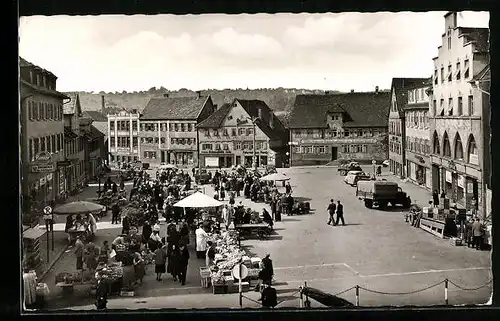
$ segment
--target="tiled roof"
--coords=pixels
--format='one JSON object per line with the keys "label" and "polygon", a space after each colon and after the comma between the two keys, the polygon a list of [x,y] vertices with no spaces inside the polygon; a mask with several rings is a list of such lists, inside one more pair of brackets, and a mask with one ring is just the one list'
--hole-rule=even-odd
{"label": "tiled roof", "polygon": [[20,79],[20,84],[25,86],[34,91],[45,95],[49,95],[57,97],[62,99],[66,99],[70,98],[66,94],[53,90],[38,86],[36,86],[22,79]]}
{"label": "tiled roof", "polygon": [[225,103],[206,119],[196,126],[199,128],[220,128],[227,114],[230,112],[232,104],[228,103]]}
{"label": "tiled roof", "polygon": [[473,82],[481,80],[489,80],[491,79],[490,64],[487,64],[484,68],[471,79],[470,82]]}
{"label": "tiled roof", "polygon": [[360,92],[322,95],[297,95],[290,114],[289,128],[323,128],[327,126],[326,118],[328,113],[339,112],[346,114],[348,120],[344,122],[344,127],[361,127],[365,126],[382,127],[388,125],[388,117],[391,99],[391,92],[383,92],[379,91],[378,93],[372,92]]}
{"label": "tiled roof", "polygon": [[419,86],[423,86],[428,83],[428,78],[392,78],[392,90],[394,90],[396,95],[396,101],[398,110],[401,116],[403,116],[403,110],[407,103],[407,91],[412,88],[418,87]]}
{"label": "tiled roof", "polygon": [[[279,118],[275,117],[273,111],[264,101],[260,100],[252,100],[234,99],[243,107],[250,117],[254,118],[258,118],[259,114],[259,109],[262,109],[262,118],[257,120],[256,124],[269,138],[274,139],[278,139],[282,137],[286,132],[284,127]],[[273,115],[274,119],[274,129],[269,126],[270,115]]]}
{"label": "tiled roof", "polygon": [[105,137],[105,135],[98,129],[95,126],[91,125],[90,127],[90,131],[89,135],[92,140],[99,139],[97,138]]}
{"label": "tiled roof", "polygon": [[38,66],[28,61],[21,57],[19,57],[19,66],[20,68],[29,67],[36,69],[43,72],[44,73],[49,74],[49,75],[57,78],[53,73]]}
{"label": "tiled roof", "polygon": [[94,121],[99,122],[107,122],[107,117],[104,115],[99,111],[84,111],[83,114],[90,118]]}
{"label": "tiled roof", "polygon": [[102,133],[105,137],[107,136],[108,126],[107,122],[93,122],[92,126]]}
{"label": "tiled roof", "polygon": [[193,120],[197,118],[202,109],[205,105],[210,96],[206,97],[185,97],[151,98],[150,100],[144,109],[140,118],[142,120]]}

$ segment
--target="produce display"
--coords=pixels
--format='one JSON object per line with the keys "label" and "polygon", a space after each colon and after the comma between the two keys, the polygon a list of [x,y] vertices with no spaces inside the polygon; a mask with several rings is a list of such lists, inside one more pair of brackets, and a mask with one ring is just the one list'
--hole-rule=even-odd
{"label": "produce display", "polygon": [[237,238],[237,232],[233,231],[228,231],[218,235],[214,235],[214,239],[216,246],[216,250],[215,265],[211,266],[211,274],[212,284],[221,284],[226,282],[226,278],[224,275],[224,271],[230,271],[239,263],[246,254],[245,252],[239,248]]}
{"label": "produce display", "polygon": [[133,226],[141,226],[144,222],[145,217],[144,212],[144,211],[140,206],[138,203],[134,202],[129,204],[122,209],[122,215],[125,215],[129,217],[130,225]]}
{"label": "produce display", "polygon": [[93,281],[93,274],[89,271],[78,271],[72,273],[66,272],[60,273],[56,275],[55,279],[55,283],[76,284],[80,284],[83,282],[89,282]]}
{"label": "produce display", "polygon": [[96,269],[96,277],[97,275],[105,279],[111,279],[115,280],[120,278],[123,277],[123,270],[122,263],[120,262],[115,262],[107,265],[105,264],[100,264]]}
{"label": "produce display", "polygon": [[259,213],[255,211],[253,211],[251,215],[250,224],[261,224],[263,222],[262,218],[261,218]]}

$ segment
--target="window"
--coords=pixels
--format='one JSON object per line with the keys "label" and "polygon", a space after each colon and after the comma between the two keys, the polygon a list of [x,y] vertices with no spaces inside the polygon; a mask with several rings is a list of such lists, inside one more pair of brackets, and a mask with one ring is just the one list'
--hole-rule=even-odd
{"label": "window", "polygon": [[344,130],[344,137],[349,137],[350,133],[348,129]]}
{"label": "window", "polygon": [[241,142],[236,142],[234,146],[235,151],[236,150],[240,150],[241,148]]}
{"label": "window", "polygon": [[444,114],[444,99],[440,99],[440,115],[443,116]]}
{"label": "window", "polygon": [[148,158],[148,154],[150,154],[146,151],[144,151],[143,156],[144,154],[144,158]]}
{"label": "window", "polygon": [[440,72],[441,83],[444,83],[445,79],[444,74],[444,67],[441,67]]}
{"label": "window", "polygon": [[157,137],[154,138],[154,143],[157,144],[159,143],[159,138]]}
{"label": "window", "polygon": [[223,149],[225,150],[229,150],[229,147],[227,143],[226,143],[224,144],[223,145]]}
{"label": "window", "polygon": [[160,144],[165,144],[166,140],[165,137],[161,137],[160,141],[162,143]]}
{"label": "window", "polygon": [[312,154],[313,152],[313,146],[307,146],[307,152],[308,154]]}
{"label": "window", "polygon": [[185,125],[186,124],[182,123],[181,122],[180,127],[181,132],[184,132],[185,130]]}
{"label": "window", "polygon": [[463,102],[462,97],[458,97],[457,104],[457,114],[458,116],[462,116],[463,114]]}
{"label": "window", "polygon": [[313,134],[313,130],[311,129],[309,129],[306,131],[307,135],[308,136],[314,135]]}
{"label": "window", "polygon": [[452,41],[451,38],[451,30],[448,30],[447,34],[447,38],[448,50],[451,50]]}
{"label": "window", "polygon": [[51,140],[51,146],[52,144],[51,148],[52,147],[51,151],[54,153],[58,151],[58,149],[56,149],[56,137],[57,139],[56,135],[52,135]]}
{"label": "window", "polygon": [[324,154],[325,152],[325,146],[319,146],[319,153],[320,153]]}
{"label": "window", "polygon": [[236,128],[232,128],[231,131],[232,136],[237,136],[237,132]]}
{"label": "window", "polygon": [[456,80],[460,80],[461,78],[461,64],[462,63],[458,62],[456,64],[456,70],[457,68],[456,75]]}
{"label": "window", "polygon": [[473,95],[469,95],[468,98],[469,115],[472,116],[475,114],[474,105],[474,99]]}
{"label": "window", "polygon": [[215,150],[221,150],[221,144],[217,143],[215,145]]}
{"label": "window", "polygon": [[464,79],[468,79],[469,77],[469,60],[467,59],[465,60],[464,61]]}
{"label": "window", "polygon": [[111,147],[115,147],[115,139],[111,138],[110,143]]}
{"label": "window", "polygon": [[470,135],[468,147],[468,163],[469,163],[477,165],[479,164],[478,159],[478,150],[475,141],[474,137],[471,135]]}
{"label": "window", "polygon": [[204,135],[205,133],[205,137],[210,137],[210,130],[208,129],[206,129]]}
{"label": "window", "polygon": [[439,138],[437,132],[434,132],[433,141],[433,153],[439,155],[440,153],[440,149]]}
{"label": "window", "polygon": [[434,84],[436,84],[437,86],[438,82],[438,71],[436,68],[434,71]]}
{"label": "window", "polygon": [[450,157],[451,157],[451,151],[449,139],[447,133],[445,132],[443,140],[443,156]]}
{"label": "window", "polygon": [[46,151],[45,138],[46,137],[41,137],[40,140],[40,151],[42,152]]}
{"label": "window", "polygon": [[176,123],[174,125],[174,131],[177,132],[179,131],[179,125],[180,124]]}
{"label": "window", "polygon": [[452,67],[451,63],[448,67],[448,82],[451,82],[452,80]]}
{"label": "window", "polygon": [[238,128],[238,135],[239,135],[242,136],[240,135],[245,135],[245,128]]}
{"label": "window", "polygon": [[126,147],[129,148],[130,148],[131,144],[130,137],[126,137]]}
{"label": "window", "polygon": [[457,134],[455,140],[455,151],[454,153],[455,159],[459,160],[463,160],[463,150],[462,143],[460,137],[457,132]]}
{"label": "window", "polygon": [[133,120],[132,123],[132,129],[133,131],[137,131],[137,121]]}
{"label": "window", "polygon": [[193,124],[189,123],[187,125],[187,131],[189,132],[193,131]]}
{"label": "window", "polygon": [[[110,121],[109,126],[111,131],[114,131],[115,129],[115,121]],[[141,126],[143,126],[142,124]]]}
{"label": "window", "polygon": [[132,140],[133,147],[138,147],[138,139],[137,137],[133,137]]}
{"label": "window", "polygon": [[169,131],[172,131],[170,132],[174,131],[174,127],[172,123],[170,123],[169,126]]}
{"label": "window", "polygon": [[202,150],[212,150],[212,144],[208,144],[204,143],[206,144],[202,144]]}
{"label": "window", "polygon": [[367,153],[367,145],[362,145],[361,150],[362,153]]}
{"label": "window", "polygon": [[448,116],[452,116],[453,114],[453,98],[449,98],[448,101]]}
{"label": "window", "polygon": [[219,131],[217,129],[213,129],[213,134],[215,137],[219,137]]}
{"label": "window", "polygon": [[342,152],[345,153],[349,153],[349,145],[342,145]]}

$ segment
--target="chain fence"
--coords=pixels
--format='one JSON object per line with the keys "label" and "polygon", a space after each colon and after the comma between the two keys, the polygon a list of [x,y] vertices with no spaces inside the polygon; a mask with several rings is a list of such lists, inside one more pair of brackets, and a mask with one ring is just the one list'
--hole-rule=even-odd
{"label": "chain fence", "polygon": [[[450,285],[462,291],[468,291],[470,292],[479,290],[489,286],[492,283],[493,279],[491,279],[482,285],[474,288],[466,288],[446,278],[446,279],[420,289],[406,292],[386,292],[372,289],[357,285],[337,293],[332,296],[336,297],[354,290],[355,290],[356,301],[355,306],[360,307],[360,292],[363,291],[370,293],[381,295],[392,295],[399,296],[416,294],[435,288],[444,284],[444,297],[445,305],[448,305],[448,292]],[[292,297],[298,294],[300,294],[299,298],[299,307],[310,307],[309,295],[303,294],[303,289],[308,287],[305,281],[304,286],[300,286],[298,290],[291,294]],[[241,297],[258,304],[262,306],[262,301],[258,301],[241,294]],[[275,308],[278,307],[282,303],[290,300],[281,300],[276,304]]]}

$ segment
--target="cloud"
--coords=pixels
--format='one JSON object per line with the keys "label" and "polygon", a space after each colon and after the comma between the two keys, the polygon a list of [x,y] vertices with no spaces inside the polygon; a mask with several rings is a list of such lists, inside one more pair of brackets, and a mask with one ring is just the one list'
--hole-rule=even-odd
{"label": "cloud", "polygon": [[240,56],[259,57],[268,55],[275,56],[282,53],[282,46],[276,39],[259,34],[245,34],[236,32],[233,28],[224,28],[215,33],[211,37],[211,41],[213,45],[224,53],[229,55]]}

